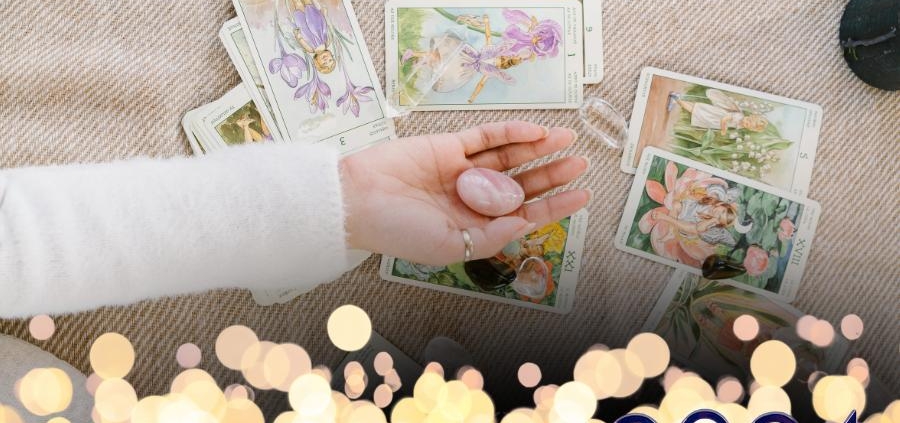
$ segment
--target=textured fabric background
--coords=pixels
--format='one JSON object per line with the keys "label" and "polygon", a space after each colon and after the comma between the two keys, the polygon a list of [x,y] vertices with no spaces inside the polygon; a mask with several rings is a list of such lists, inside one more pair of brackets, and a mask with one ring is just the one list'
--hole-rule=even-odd
{"label": "textured fabric background", "polygon": [[[739,2],[718,0],[651,0],[647,1],[607,1],[604,7],[606,75],[603,83],[587,88],[587,96],[602,96],[623,110],[630,112],[640,69],[650,65],[821,104],[826,114],[810,196],[823,205],[824,214],[796,306],[835,323],[848,312],[859,313],[866,323],[866,334],[853,348],[896,393],[900,392],[900,252],[900,199],[897,192],[900,166],[895,156],[900,136],[900,93],[879,91],[862,84],[846,68],[836,41],[844,0],[800,0]],[[180,343],[195,342],[206,352],[203,365],[229,384],[239,377],[216,366],[212,347],[219,330],[236,323],[256,328],[262,338],[306,346],[316,362],[335,366],[343,356],[326,340],[325,323],[329,312],[344,303],[355,303],[370,312],[375,329],[416,359],[433,335],[450,335],[471,350],[487,376],[487,389],[526,401],[531,394],[522,389],[503,389],[514,382],[517,365],[527,360],[543,365],[548,382],[569,377],[576,358],[593,343],[621,346],[640,329],[672,270],[614,250],[612,239],[632,177],[618,171],[619,152],[606,149],[581,128],[575,111],[484,113],[416,113],[398,123],[401,135],[456,130],[481,122],[513,118],[578,128],[584,137],[568,152],[593,158],[592,173],[577,183],[594,191],[586,255],[574,313],[561,316],[382,282],[377,275],[377,261],[373,258],[351,274],[281,307],[257,308],[246,291],[235,291],[148,302],[138,305],[57,318],[58,334],[48,342],[34,342],[88,373],[87,346],[103,332],[118,331],[132,339],[139,353],[139,363],[130,378],[142,395],[164,392],[178,369],[173,356]],[[138,156],[165,157],[189,153],[179,122],[184,112],[218,98],[239,81],[216,35],[221,23],[235,14],[229,0],[111,2],[90,0],[0,1],[0,164],[4,167],[79,162],[99,162]],[[383,2],[354,0],[377,69],[383,69]],[[25,321],[0,321],[0,332],[29,340]],[[261,405],[276,406],[282,395],[267,395]]]}

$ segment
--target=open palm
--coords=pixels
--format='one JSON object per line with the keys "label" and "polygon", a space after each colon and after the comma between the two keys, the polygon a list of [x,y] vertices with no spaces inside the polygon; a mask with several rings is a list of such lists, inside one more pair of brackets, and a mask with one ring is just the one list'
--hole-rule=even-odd
{"label": "open palm", "polygon": [[[474,244],[473,259],[486,258],[494,255],[510,242],[544,225],[571,215],[586,205],[590,197],[589,191],[570,191],[537,201],[529,201],[510,215],[494,218],[477,213],[467,206],[457,194],[456,179],[465,171],[475,167],[506,171],[566,148],[575,140],[575,132],[562,128],[548,129],[525,121],[488,124],[457,133],[411,137],[380,145],[344,159],[341,165],[348,215],[347,227],[349,247],[382,253],[424,264],[445,265],[463,260],[465,248],[461,232],[464,228],[470,232]],[[588,168],[588,162],[584,158],[570,157],[515,175],[514,179],[523,187],[527,201],[574,180]]]}

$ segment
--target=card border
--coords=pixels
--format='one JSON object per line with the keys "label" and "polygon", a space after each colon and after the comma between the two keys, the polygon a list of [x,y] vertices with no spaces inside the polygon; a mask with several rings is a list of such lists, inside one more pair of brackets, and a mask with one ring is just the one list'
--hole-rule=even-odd
{"label": "card border", "polygon": [[[407,111],[472,111],[495,110],[534,110],[577,109],[581,107],[584,97],[585,57],[584,24],[582,3],[578,0],[539,0],[528,4],[527,8],[562,8],[568,16],[569,10],[574,8],[583,19],[575,19],[575,32],[581,36],[581,48],[575,48],[567,43],[563,52],[566,80],[574,76],[575,82],[565,81],[566,91],[563,97],[568,98],[574,94],[574,100],[555,103],[538,102],[532,103],[459,104],[402,106],[395,103],[394,98],[400,94],[395,92],[398,85],[399,71],[397,37],[395,26],[398,8],[426,8],[435,7],[433,0],[388,0],[385,4],[385,52],[386,98],[390,99],[389,106],[401,113]],[[491,8],[509,4],[510,0],[460,0],[453,3],[454,8],[476,7]],[[580,68],[580,72],[569,72],[574,62]]]}
{"label": "card border", "polygon": [[[367,42],[361,28],[351,0],[341,0],[346,11],[357,42],[357,47],[362,56],[364,65],[368,73],[381,113],[382,117],[311,142],[332,144],[337,143],[343,154],[347,155],[389,140],[396,139],[396,128],[389,112],[390,106],[386,100],[379,75],[375,69]],[[298,141],[311,139],[311,135],[298,134],[300,139],[293,139],[290,132],[285,125],[285,116],[279,105],[270,77],[262,60],[261,50],[258,45],[252,30],[245,31],[258,71],[264,77],[266,91],[273,105],[273,112],[278,114],[280,118],[276,119],[279,125],[279,129],[286,141]],[[241,0],[232,0],[234,8],[243,28],[250,28]],[[372,131],[378,132],[382,136],[374,137],[370,134],[365,136],[361,133]],[[355,141],[344,142],[347,137]],[[265,0],[270,3],[275,0]],[[368,141],[358,141],[366,138]]]}
{"label": "card border", "polygon": [[557,306],[536,304],[524,301],[500,297],[488,294],[433,284],[395,276],[391,274],[396,258],[383,255],[378,273],[384,280],[436,291],[526,308],[562,314],[568,314],[574,307],[574,300],[583,265],[585,242],[587,233],[589,216],[588,212],[584,209],[571,216],[564,257],[570,252],[575,252],[577,265],[575,270],[569,272],[561,271],[560,279],[557,284]]}
{"label": "card border", "polygon": [[[628,196],[615,237],[615,245],[617,249],[643,258],[694,274],[701,275],[701,270],[663,257],[636,249],[627,245],[627,239],[635,222],[637,208],[645,187],[650,165],[655,157],[673,161],[728,180],[735,183],[768,193],[804,206],[801,214],[798,218],[797,231],[795,235],[795,242],[802,240],[806,242],[806,250],[797,264],[788,263],[779,292],[774,294],[784,301],[791,302],[796,298],[810,253],[821,213],[820,203],[748,178],[715,168],[654,147],[649,147],[644,150],[638,170]],[[794,249],[791,254],[796,254]]]}
{"label": "card border", "polygon": [[[624,148],[620,165],[622,171],[634,175],[637,169],[633,163],[641,163],[636,156],[637,146],[643,126],[650,86],[655,76],[668,78],[728,91],[743,95],[754,97],[804,109],[808,111],[804,125],[805,129],[799,144],[798,157],[794,165],[794,171],[792,184],[791,188],[774,187],[800,195],[807,195],[810,187],[823,121],[823,110],[820,105],[766,93],[733,85],[669,71],[652,67],[644,67],[641,72],[628,130],[628,138]],[[810,119],[815,119],[815,124],[810,127],[809,123]]]}
{"label": "card border", "polygon": [[[234,35],[238,33],[243,33],[246,41],[248,36],[240,19],[236,17],[225,22],[222,26],[219,33],[219,37],[232,63],[242,80],[251,98],[254,102],[263,119],[269,127],[275,141],[283,142],[283,138],[280,133],[281,129],[280,125],[274,118],[267,106],[263,95],[269,96],[263,91],[259,91],[255,85],[251,75],[248,74],[249,70],[245,66],[243,58],[234,40]],[[249,44],[248,40],[248,48],[253,48]],[[255,68],[255,58],[253,64]]]}

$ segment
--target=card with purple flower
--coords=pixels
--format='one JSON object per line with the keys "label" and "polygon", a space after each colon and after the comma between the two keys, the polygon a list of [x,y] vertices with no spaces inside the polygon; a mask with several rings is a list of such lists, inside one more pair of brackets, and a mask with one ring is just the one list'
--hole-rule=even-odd
{"label": "card with purple flower", "polygon": [[386,112],[386,104],[376,73],[354,12],[350,0],[234,0],[234,5],[245,32],[268,98],[271,102],[273,118],[287,141],[322,142],[332,144],[349,153],[395,137],[394,127]]}
{"label": "card with purple flower", "polygon": [[574,0],[529,1],[527,7],[519,7],[506,0],[475,1],[471,0],[447,2],[427,0],[392,0],[386,4],[386,62],[387,96],[392,106],[409,111],[524,109],[557,109],[578,108],[583,99],[584,67],[583,16],[581,2]]}

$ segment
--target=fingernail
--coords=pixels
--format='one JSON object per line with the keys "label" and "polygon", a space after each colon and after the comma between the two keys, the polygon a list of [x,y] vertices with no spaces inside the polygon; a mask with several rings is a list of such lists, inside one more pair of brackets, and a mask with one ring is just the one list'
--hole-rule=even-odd
{"label": "fingernail", "polygon": [[548,138],[551,132],[551,128],[548,126],[542,126],[542,128],[544,132],[544,134],[542,138]]}
{"label": "fingernail", "polygon": [[588,201],[589,203],[593,200],[594,196],[593,190],[588,188],[583,190],[588,194]]}
{"label": "fingernail", "polygon": [[579,138],[579,133],[573,129],[570,128],[569,130],[572,134],[573,138],[573,141],[577,141]]}
{"label": "fingernail", "polygon": [[535,223],[529,223],[529,224],[519,231],[514,238],[515,239],[520,239],[533,232],[536,230],[537,224]]}
{"label": "fingernail", "polygon": [[581,156],[581,159],[584,160],[586,169],[590,169],[591,167],[592,162],[591,159],[585,156]]}

